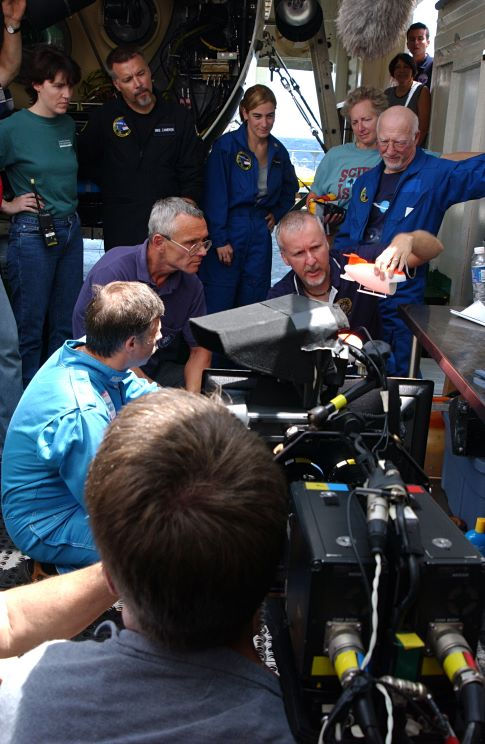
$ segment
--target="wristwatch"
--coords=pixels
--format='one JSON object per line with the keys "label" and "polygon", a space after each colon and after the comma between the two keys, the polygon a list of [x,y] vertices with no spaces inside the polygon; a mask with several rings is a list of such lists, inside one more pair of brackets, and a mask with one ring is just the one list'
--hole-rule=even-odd
{"label": "wristwatch", "polygon": [[21,26],[15,27],[13,25],[9,24],[4,24],[4,27],[8,34],[15,34],[19,32],[21,30]]}

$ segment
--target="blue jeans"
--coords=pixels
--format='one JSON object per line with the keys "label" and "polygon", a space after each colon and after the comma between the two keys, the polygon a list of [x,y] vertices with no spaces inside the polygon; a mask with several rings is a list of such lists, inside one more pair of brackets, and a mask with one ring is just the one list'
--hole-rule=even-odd
{"label": "blue jeans", "polygon": [[19,354],[17,330],[13,313],[0,276],[0,338],[1,342],[0,355],[0,469],[4,441],[8,424],[22,393],[21,370],[21,362]]}
{"label": "blue jeans", "polygon": [[19,347],[22,360],[22,375],[25,387],[29,383],[41,364],[42,345],[44,325],[47,319],[48,341],[47,353],[48,357],[68,339],[72,337],[72,312],[82,284],[83,256],[83,243],[80,222],[77,215],[53,219],[58,243],[56,248],[47,248],[39,231],[37,215],[21,214],[13,217],[10,229],[7,256],[8,277],[12,292],[12,304],[19,335]]}

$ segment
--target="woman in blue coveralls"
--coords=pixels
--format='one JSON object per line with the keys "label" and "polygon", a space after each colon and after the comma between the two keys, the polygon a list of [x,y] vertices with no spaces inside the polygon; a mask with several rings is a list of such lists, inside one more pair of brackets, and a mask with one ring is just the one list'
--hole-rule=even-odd
{"label": "woman in blue coveralls", "polygon": [[208,314],[265,300],[270,285],[272,256],[271,232],[274,226],[293,205],[298,184],[287,150],[271,133],[275,118],[276,100],[272,91],[264,85],[256,85],[247,89],[239,108],[242,124],[238,130],[224,134],[214,144],[206,166],[203,209],[209,226],[209,234],[215,249],[204,258],[199,274],[205,288]]}

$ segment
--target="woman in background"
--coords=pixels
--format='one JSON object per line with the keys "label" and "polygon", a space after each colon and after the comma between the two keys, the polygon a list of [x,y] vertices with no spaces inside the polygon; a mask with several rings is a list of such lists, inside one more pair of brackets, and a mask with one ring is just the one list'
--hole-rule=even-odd
{"label": "woman in background", "polygon": [[265,300],[270,286],[272,254],[271,232],[274,226],[294,204],[298,183],[287,150],[271,133],[275,118],[276,100],[272,91],[264,85],[256,85],[247,89],[239,108],[242,124],[236,131],[226,133],[214,143],[206,165],[203,209],[208,223],[209,235],[215,249],[204,258],[199,273],[205,288],[208,314]]}
{"label": "woman in background", "polygon": [[[388,107],[387,98],[381,90],[373,87],[362,86],[350,92],[342,109],[343,116],[349,119],[354,136],[354,142],[345,144],[331,148],[324,156],[317,169],[311,191],[307,197],[307,207],[310,199],[330,193],[338,197],[334,203],[346,210],[351,196],[353,183],[363,173],[381,162],[380,154],[377,148],[377,121],[380,114]],[[343,221],[345,214],[325,217],[325,221],[334,227]]]}
{"label": "woman in background", "polygon": [[401,53],[395,56],[389,64],[389,72],[396,82],[396,86],[390,87],[384,91],[387,97],[389,106],[401,105],[410,108],[418,116],[419,124],[419,132],[418,147],[422,145],[428,133],[430,120],[431,98],[429,88],[413,79],[417,74],[416,64],[411,54]]}
{"label": "woman in background", "polygon": [[[0,167],[5,169],[15,196],[11,201],[3,201],[1,210],[11,216],[7,256],[7,272],[12,295],[12,305],[18,329],[24,387],[28,384],[40,366],[44,326],[47,320],[48,340],[47,356],[51,354],[72,336],[71,323],[72,312],[82,283],[83,257],[83,243],[79,218],[77,214],[77,161],[75,149],[75,123],[66,112],[74,89],[81,76],[79,66],[69,57],[54,47],[38,46],[31,55],[27,91],[33,100],[30,108],[21,110],[0,122]],[[39,217],[39,208],[46,214],[42,227]]]}

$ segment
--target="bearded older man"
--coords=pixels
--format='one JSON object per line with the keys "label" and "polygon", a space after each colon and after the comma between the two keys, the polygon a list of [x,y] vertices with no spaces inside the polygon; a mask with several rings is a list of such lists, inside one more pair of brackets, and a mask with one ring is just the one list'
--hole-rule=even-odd
{"label": "bearded older man", "polygon": [[[339,251],[362,253],[369,245],[380,244],[391,245],[397,234],[425,230],[434,235],[438,233],[446,210],[453,204],[485,196],[485,153],[458,162],[434,157],[417,147],[419,133],[417,116],[403,106],[394,106],[380,115],[377,130],[377,143],[383,162],[356,179],[346,218],[335,239],[334,248]],[[391,344],[396,364],[389,372],[399,375],[407,375],[411,343],[411,333],[397,314],[398,305],[405,303],[423,303],[426,269],[423,265],[417,268],[414,281],[401,284],[393,296],[380,301],[381,315],[385,340]],[[402,256],[401,251],[391,251],[386,255],[389,261],[399,262]]]}

